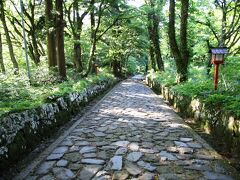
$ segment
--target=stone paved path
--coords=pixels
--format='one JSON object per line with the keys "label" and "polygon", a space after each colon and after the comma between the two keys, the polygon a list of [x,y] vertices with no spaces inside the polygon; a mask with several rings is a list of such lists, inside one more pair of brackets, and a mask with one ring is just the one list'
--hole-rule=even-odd
{"label": "stone paved path", "polygon": [[15,178],[18,179],[39,179],[43,180],[60,179],[81,179],[85,180],[92,179],[96,180],[119,179],[140,179],[144,180],[157,179],[161,180],[166,179],[238,179],[231,174],[233,168],[223,163],[220,156],[186,125],[178,115],[172,110],[146,86],[140,83],[129,80],[123,82],[119,85],[109,94],[77,125],[70,132],[41,162],[35,165],[30,173]]}

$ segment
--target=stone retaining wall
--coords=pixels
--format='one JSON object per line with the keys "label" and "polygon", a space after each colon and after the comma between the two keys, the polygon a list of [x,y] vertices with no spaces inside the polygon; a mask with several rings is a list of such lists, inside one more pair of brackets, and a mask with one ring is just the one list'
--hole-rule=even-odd
{"label": "stone retaining wall", "polygon": [[77,92],[69,94],[69,95],[55,99],[51,99],[52,103],[48,103],[41,106],[35,109],[27,110],[22,112],[16,113],[12,113],[0,119],[0,169],[4,169],[10,164],[22,158],[23,154],[27,153],[43,139],[52,135],[57,128],[65,123],[70,120],[72,116],[77,114],[80,110],[80,108],[84,106],[91,100],[98,95],[102,93],[114,85],[117,81],[108,80],[104,82],[99,85],[95,85],[91,87],[86,88],[83,92],[77,93]]}
{"label": "stone retaining wall", "polygon": [[147,77],[146,81],[149,86],[157,93],[162,94],[164,98],[170,103],[183,118],[193,118],[198,125],[207,132],[214,136],[218,137],[219,141],[224,143],[222,143],[225,149],[232,153],[232,155],[236,155],[240,157],[240,120],[234,117],[234,116],[223,111],[217,107],[207,108],[205,103],[199,99],[189,96],[185,96],[181,95],[176,92],[172,91],[170,87],[165,87],[153,80],[153,81],[148,78]]}

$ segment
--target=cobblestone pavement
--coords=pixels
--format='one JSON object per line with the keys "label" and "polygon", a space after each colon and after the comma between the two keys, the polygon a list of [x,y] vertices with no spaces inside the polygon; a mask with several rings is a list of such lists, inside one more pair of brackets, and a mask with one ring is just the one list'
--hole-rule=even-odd
{"label": "cobblestone pavement", "polygon": [[85,180],[92,179],[96,180],[115,179],[140,179],[144,180],[157,179],[161,180],[166,179],[237,179],[237,177],[231,174],[233,168],[224,163],[219,155],[188,126],[184,123],[182,119],[147,87],[144,85],[135,81],[128,80],[121,83],[110,92],[80,123],[74,127],[64,139],[39,163],[32,170],[26,177],[20,176],[16,179],[39,179],[43,180],[60,179],[81,179]]}

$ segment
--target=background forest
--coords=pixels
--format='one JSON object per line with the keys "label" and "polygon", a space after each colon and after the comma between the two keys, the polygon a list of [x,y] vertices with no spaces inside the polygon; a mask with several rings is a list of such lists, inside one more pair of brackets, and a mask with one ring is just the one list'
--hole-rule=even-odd
{"label": "background forest", "polygon": [[[153,78],[157,78],[162,85],[171,86],[180,92],[206,98],[207,102],[225,104],[225,108],[240,117],[240,112],[239,108],[240,102],[239,90],[240,86],[240,63],[239,59],[240,51],[240,0],[183,0],[179,1],[169,0],[137,0],[133,1],[123,0],[22,0],[1,0],[0,5],[0,116],[10,112],[37,107],[46,101],[49,96],[60,96],[75,91],[80,91],[90,84],[98,83],[114,76],[120,78],[139,73],[146,73]],[[220,47],[228,47],[229,53],[220,71],[220,87],[217,93],[213,91],[212,78],[213,69],[211,65],[208,51],[212,47]]]}

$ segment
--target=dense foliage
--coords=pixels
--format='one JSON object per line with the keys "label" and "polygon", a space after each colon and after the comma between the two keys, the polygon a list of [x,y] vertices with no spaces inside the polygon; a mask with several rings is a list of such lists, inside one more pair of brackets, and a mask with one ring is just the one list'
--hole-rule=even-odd
{"label": "dense foliage", "polygon": [[[202,97],[207,97],[206,101],[213,103],[218,100],[226,104],[226,110],[239,114],[237,108],[239,100],[239,67],[235,64],[239,63],[240,45],[239,23],[240,19],[240,2],[231,0],[213,0],[209,1],[197,0],[183,0],[179,1],[169,0],[86,0],[69,0],[65,1],[51,0],[41,1],[37,0],[21,1],[11,1],[2,0],[0,4],[0,90],[0,102],[1,114],[14,110],[19,110],[37,106],[44,102],[47,97],[53,94],[63,94],[82,89],[90,83],[89,79],[96,79],[105,77],[106,71],[118,77],[124,77],[138,73],[145,73],[156,74],[161,83],[171,86],[180,92]],[[209,49],[214,46],[227,46],[229,50],[229,58],[221,69],[220,82],[220,90],[213,93],[211,78],[213,74],[208,75],[212,70],[208,53]],[[97,66],[105,71],[97,74]],[[25,33],[26,46],[23,46],[24,34],[23,29]],[[28,56],[30,65],[28,69],[26,61]],[[184,82],[183,84],[175,85]]]}
{"label": "dense foliage", "polygon": [[64,97],[64,96],[74,92],[81,92],[86,90],[86,88],[95,85],[100,84],[105,81],[113,81],[114,77],[110,74],[106,72],[102,71],[100,75],[96,76],[90,76],[84,79],[79,80],[80,78],[79,76],[75,76],[73,71],[68,71],[68,73],[74,78],[70,78],[66,81],[61,83],[57,83],[57,79],[54,79],[54,74],[44,72],[44,69],[38,69],[39,71],[34,75],[40,77],[35,80],[45,80],[44,82],[34,81],[34,86],[30,85],[29,81],[28,81],[27,77],[20,73],[17,77],[14,77],[15,83],[12,83],[13,80],[11,76],[5,76],[1,79],[1,83],[3,88],[0,89],[0,116],[6,113],[13,112],[22,111],[22,110],[35,108],[39,106],[44,103],[51,101],[51,99],[56,99],[59,97]]}
{"label": "dense foliage", "polygon": [[[232,115],[237,118],[240,118],[240,111],[238,107],[240,106],[240,98],[239,94],[240,86],[240,71],[239,66],[240,68],[240,62],[236,62],[236,58],[229,57],[221,68],[220,71],[220,76],[219,87],[217,91],[214,90],[213,85],[213,71],[208,75],[205,66],[190,66],[189,71],[189,79],[187,82],[180,84],[176,84],[174,80],[174,75],[176,72],[174,65],[168,64],[166,71],[161,73],[155,73],[153,72],[148,74],[148,77],[162,85],[170,87],[173,91],[178,93],[178,94],[200,99],[200,100],[206,104],[207,108],[212,109],[213,107]],[[232,71],[233,68],[237,71]]]}

